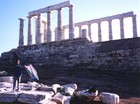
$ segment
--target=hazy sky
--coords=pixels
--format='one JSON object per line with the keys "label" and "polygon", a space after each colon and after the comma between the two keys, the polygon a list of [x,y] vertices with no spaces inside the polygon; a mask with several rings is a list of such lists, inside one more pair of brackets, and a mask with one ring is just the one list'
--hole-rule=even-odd
{"label": "hazy sky", "polygon": [[[28,12],[42,8],[52,5],[60,3],[65,1],[67,0],[0,0],[0,54],[3,52],[9,51],[12,49],[17,47],[18,46],[19,28],[19,22],[18,18],[23,17],[25,18],[24,31],[25,40],[25,44],[27,44],[27,31],[28,19],[27,21]],[[140,23],[139,14],[140,16],[140,0],[71,0],[74,5],[74,22],[79,22],[87,20],[99,18],[113,15],[127,12],[131,11],[135,11],[134,12],[137,16],[138,17],[137,22]],[[64,8],[62,11],[62,19],[63,25],[67,25],[68,23],[68,8]],[[53,11],[52,16],[52,24],[54,27],[57,26],[57,11]],[[139,25],[138,28],[140,27]]]}

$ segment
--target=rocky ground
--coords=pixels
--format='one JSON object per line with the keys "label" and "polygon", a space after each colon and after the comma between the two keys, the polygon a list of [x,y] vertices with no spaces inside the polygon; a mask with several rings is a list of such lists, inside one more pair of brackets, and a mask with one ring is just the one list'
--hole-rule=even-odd
{"label": "rocky ground", "polygon": [[[91,86],[93,86],[97,88],[99,92],[109,92],[118,94],[120,97],[120,104],[140,104],[140,73],[119,72],[105,71],[99,71],[76,69],[78,70],[51,70],[53,69],[49,70],[48,67],[46,70],[42,69],[38,70],[39,78],[40,76],[40,81],[38,82],[43,83],[49,85],[55,84],[57,83],[61,85],[71,83],[76,83],[78,86],[78,90],[88,89]],[[94,102],[91,100],[82,100],[76,99],[78,100],[73,99],[71,102],[71,104],[101,104],[103,103],[99,101]],[[23,75],[23,81],[26,81],[25,77]]]}
{"label": "rocky ground", "polygon": [[[78,86],[78,90],[88,89],[90,86],[94,86],[98,89],[99,93],[104,91],[106,92],[110,92],[115,93],[119,95],[121,100],[120,99],[120,104],[140,104],[140,73],[130,73],[125,71],[125,72],[102,71],[84,70],[80,69],[82,70],[68,70],[64,71],[60,70],[47,70],[39,73],[41,77],[41,82],[48,84],[57,83],[61,84],[72,83],[76,83]],[[89,101],[86,102],[82,101],[74,102],[73,100],[72,104],[101,104],[101,102],[97,102]]]}

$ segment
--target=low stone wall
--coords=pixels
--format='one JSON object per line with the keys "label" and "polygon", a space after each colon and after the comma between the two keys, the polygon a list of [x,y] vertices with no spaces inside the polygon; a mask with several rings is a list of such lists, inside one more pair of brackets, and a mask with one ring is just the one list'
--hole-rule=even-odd
{"label": "low stone wall", "polygon": [[12,67],[13,58],[13,54],[11,53],[15,52],[19,55],[24,65],[25,64],[31,63],[36,67],[49,67],[49,69],[77,69],[77,68],[81,69],[102,70],[111,70],[122,71],[139,72],[140,66],[140,39],[139,37],[137,38],[125,39],[102,42],[94,43],[90,41],[89,41],[85,38],[79,38],[71,40],[64,40],[59,42],[55,42],[45,43],[38,45],[27,46],[19,47],[16,49],[12,49],[11,51],[3,53],[0,58],[0,69],[7,69],[11,67]]}

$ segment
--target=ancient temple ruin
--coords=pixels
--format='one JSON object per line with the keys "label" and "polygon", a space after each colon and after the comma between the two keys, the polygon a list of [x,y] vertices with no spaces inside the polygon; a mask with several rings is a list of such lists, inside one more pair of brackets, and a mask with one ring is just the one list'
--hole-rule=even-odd
{"label": "ancient temple ruin", "polygon": [[[102,42],[102,36],[103,36],[101,28],[102,22],[107,21],[108,23],[108,28],[109,40],[113,40],[112,27],[113,29],[112,22],[113,20],[117,19],[119,20],[120,28],[120,39],[124,39],[125,38],[124,29],[124,19],[130,17],[132,21],[132,25],[133,37],[137,37],[137,27],[136,16],[133,12],[129,12],[115,15],[101,18],[84,21],[76,23],[73,22],[73,5],[70,1],[66,1],[64,2],[50,6],[36,10],[29,12],[28,19],[28,34],[27,45],[31,45],[33,44],[32,40],[32,26],[31,19],[34,17],[36,17],[35,40],[35,44],[50,42],[52,41],[52,36],[51,21],[52,23],[51,16],[51,12],[55,10],[57,10],[58,14],[57,15],[57,26],[55,29],[55,41],[59,41],[64,40],[65,35],[65,29],[68,29],[69,31],[69,38],[67,39],[74,39],[75,35],[74,32],[74,28],[77,27],[79,28],[79,37],[88,37],[90,40],[92,36],[91,29],[91,25],[96,24],[97,24],[98,28],[98,42]],[[63,8],[64,8],[67,7],[69,8],[69,25],[62,26],[62,14],[61,12]],[[24,20],[23,18],[19,18],[20,22],[19,42],[19,46],[24,46],[24,37],[23,33],[24,27]],[[47,13],[47,18],[44,19],[43,20],[41,14],[43,13]],[[81,27],[85,25],[88,27],[88,33],[86,33],[86,30]],[[43,25],[43,34],[41,32],[41,25]],[[43,35],[44,38],[42,43],[42,35]]]}
{"label": "ancient temple ruin", "polygon": [[[58,11],[58,15],[57,30],[57,39],[55,40],[60,41],[61,41],[63,36],[64,35],[62,29],[63,31],[62,24],[62,18],[61,14],[62,16],[61,10],[66,7],[70,8],[69,9],[69,39],[73,39],[74,37],[74,32],[73,15],[73,6],[70,1],[65,1],[67,2],[63,2],[59,4],[54,5],[36,10],[29,12],[28,21],[28,40],[27,44],[30,45],[32,45],[32,26],[31,19],[35,16],[37,16],[36,25],[36,37],[35,41],[36,39],[36,44],[40,44],[41,42],[41,36],[42,36],[40,31],[41,27],[41,14],[43,13],[47,13],[47,22],[45,21],[43,21],[44,27],[44,31],[47,31],[45,32],[44,33],[44,42],[51,42],[52,38],[51,20],[51,13],[53,10],[57,10]],[[23,28],[24,22],[23,24],[24,19],[20,18],[19,21],[20,19],[20,31],[19,38],[20,36],[19,41],[19,46],[23,46],[24,45],[23,42]]]}

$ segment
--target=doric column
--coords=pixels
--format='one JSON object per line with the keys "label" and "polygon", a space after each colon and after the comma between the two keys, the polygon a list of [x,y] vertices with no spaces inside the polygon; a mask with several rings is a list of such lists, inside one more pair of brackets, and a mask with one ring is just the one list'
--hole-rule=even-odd
{"label": "doric column", "polygon": [[124,26],[123,17],[121,17],[120,20],[120,35],[121,39],[124,39]]}
{"label": "doric column", "polygon": [[65,38],[65,27],[63,25],[62,34],[62,40],[66,39]]}
{"label": "doric column", "polygon": [[81,30],[82,26],[78,26],[79,28],[79,36],[81,39],[82,35]]}
{"label": "doric column", "polygon": [[91,38],[91,24],[88,24],[88,36],[90,40]]}
{"label": "doric column", "polygon": [[136,19],[136,15],[133,15],[132,19],[133,31],[133,37],[138,37],[137,32],[137,24]]}
{"label": "doric column", "polygon": [[28,40],[27,44],[29,45],[32,45],[32,26],[31,28],[32,25],[31,20],[31,16],[26,17],[28,18],[28,37],[27,42]]}
{"label": "doric column", "polygon": [[20,23],[19,32],[19,47],[24,45],[24,37],[23,33],[24,25],[24,19],[23,18],[19,18]]}
{"label": "doric column", "polygon": [[47,26],[45,25],[47,25],[46,21],[42,21],[44,26],[43,25],[44,29],[43,27],[44,35],[44,44],[47,40],[47,36],[46,38],[47,30]]}
{"label": "doric column", "polygon": [[47,42],[51,42],[52,35],[51,37],[52,34],[51,27],[51,11],[48,11],[47,14]]}
{"label": "doric column", "polygon": [[40,44],[41,42],[41,18],[39,13],[37,16],[37,22],[36,26],[37,25],[36,30],[37,34],[36,32],[36,40],[37,38],[36,44]]}
{"label": "doric column", "polygon": [[58,41],[58,35],[57,30],[58,32],[57,28],[57,26],[54,31],[55,33],[55,41]]}
{"label": "doric column", "polygon": [[87,29],[82,29],[82,38],[86,38],[87,36]]}
{"label": "doric column", "polygon": [[58,11],[58,21],[57,25],[58,23],[57,30],[57,39],[58,37],[57,41],[61,41],[62,39],[62,19],[61,12],[61,8],[59,8]]}
{"label": "doric column", "polygon": [[70,5],[69,8],[69,39],[73,39],[74,37],[74,29],[73,16],[73,5]]}
{"label": "doric column", "polygon": [[101,28],[101,22],[98,22],[98,42],[101,42],[102,41]]}
{"label": "doric column", "polygon": [[112,30],[112,20],[110,20],[108,21],[109,27],[109,40],[112,40],[113,39]]}

